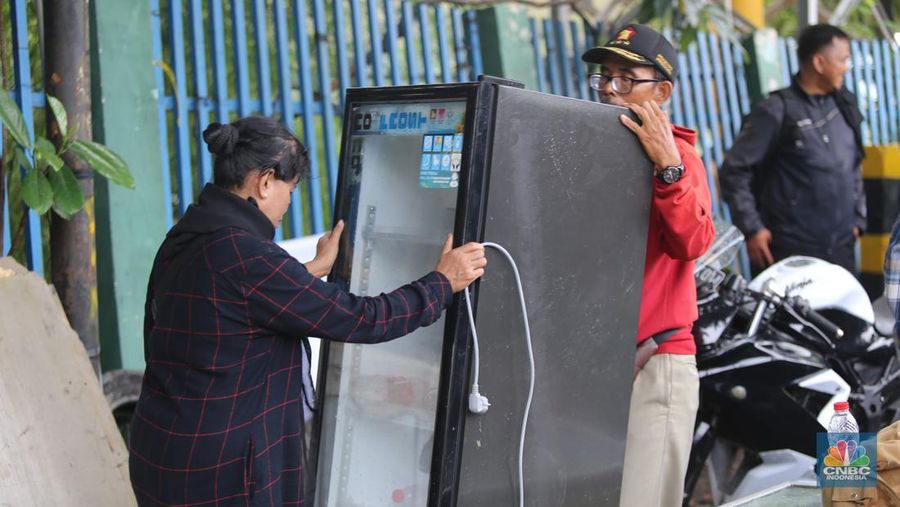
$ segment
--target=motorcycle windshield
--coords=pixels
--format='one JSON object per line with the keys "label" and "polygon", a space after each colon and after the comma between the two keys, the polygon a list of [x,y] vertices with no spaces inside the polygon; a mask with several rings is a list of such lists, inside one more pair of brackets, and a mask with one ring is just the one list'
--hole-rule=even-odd
{"label": "motorcycle windshield", "polygon": [[695,268],[695,274],[700,272],[706,268],[720,271],[732,264],[745,238],[738,228],[731,224],[724,222],[716,222],[715,226],[716,230],[716,239],[707,252],[696,261]]}

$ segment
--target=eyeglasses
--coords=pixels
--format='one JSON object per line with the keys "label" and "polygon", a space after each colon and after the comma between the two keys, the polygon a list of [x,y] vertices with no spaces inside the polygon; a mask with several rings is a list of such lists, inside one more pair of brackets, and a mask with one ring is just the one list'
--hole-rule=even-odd
{"label": "eyeglasses", "polygon": [[625,76],[610,76],[597,73],[588,75],[589,84],[591,88],[597,91],[601,91],[606,84],[610,83],[612,88],[616,93],[624,95],[629,94],[632,90],[635,83],[656,82],[661,82],[661,79],[638,79]]}

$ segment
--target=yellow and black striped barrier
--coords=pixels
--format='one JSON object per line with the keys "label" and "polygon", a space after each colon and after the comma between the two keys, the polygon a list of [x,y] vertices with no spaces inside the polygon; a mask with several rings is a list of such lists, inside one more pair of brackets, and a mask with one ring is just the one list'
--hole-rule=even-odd
{"label": "yellow and black striped barrier", "polygon": [[860,242],[860,255],[861,282],[873,300],[882,294],[884,285],[883,278],[883,266],[884,256],[889,242],[892,225],[900,213],[900,144],[866,147],[866,156],[862,168],[868,209],[867,230]]}

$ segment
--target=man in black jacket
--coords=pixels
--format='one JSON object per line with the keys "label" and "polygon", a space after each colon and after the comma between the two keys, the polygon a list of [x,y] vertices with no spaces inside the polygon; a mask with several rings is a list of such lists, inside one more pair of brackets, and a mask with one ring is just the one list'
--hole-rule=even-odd
{"label": "man in black jacket", "polygon": [[725,159],[720,175],[723,194],[731,209],[733,221],[745,235],[751,263],[758,270],[790,255],[806,255],[821,258],[856,273],[855,242],[866,225],[866,208],[860,166],[864,155],[860,127],[862,120],[855,98],[842,84],[851,63],[848,35],[837,27],[821,24],[808,27],[800,34],[797,50],[801,68],[789,87],[774,92],[755,107]]}

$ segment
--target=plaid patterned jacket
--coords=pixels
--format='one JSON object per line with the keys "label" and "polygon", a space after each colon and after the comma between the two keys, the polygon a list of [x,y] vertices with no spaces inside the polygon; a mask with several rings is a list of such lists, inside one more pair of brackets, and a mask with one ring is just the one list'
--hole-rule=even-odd
{"label": "plaid patterned jacket", "polygon": [[303,384],[306,335],[357,343],[376,343],[396,338],[436,321],[453,296],[450,286],[444,275],[434,272],[389,294],[368,298],[354,296],[311,275],[304,266],[271,241],[274,230],[267,218],[250,202],[209,184],[198,201],[169,233],[156,258],[149,285],[145,319],[145,351],[147,363],[140,399],[132,423],[130,466],[132,484],[140,505],[311,505],[304,450]]}

